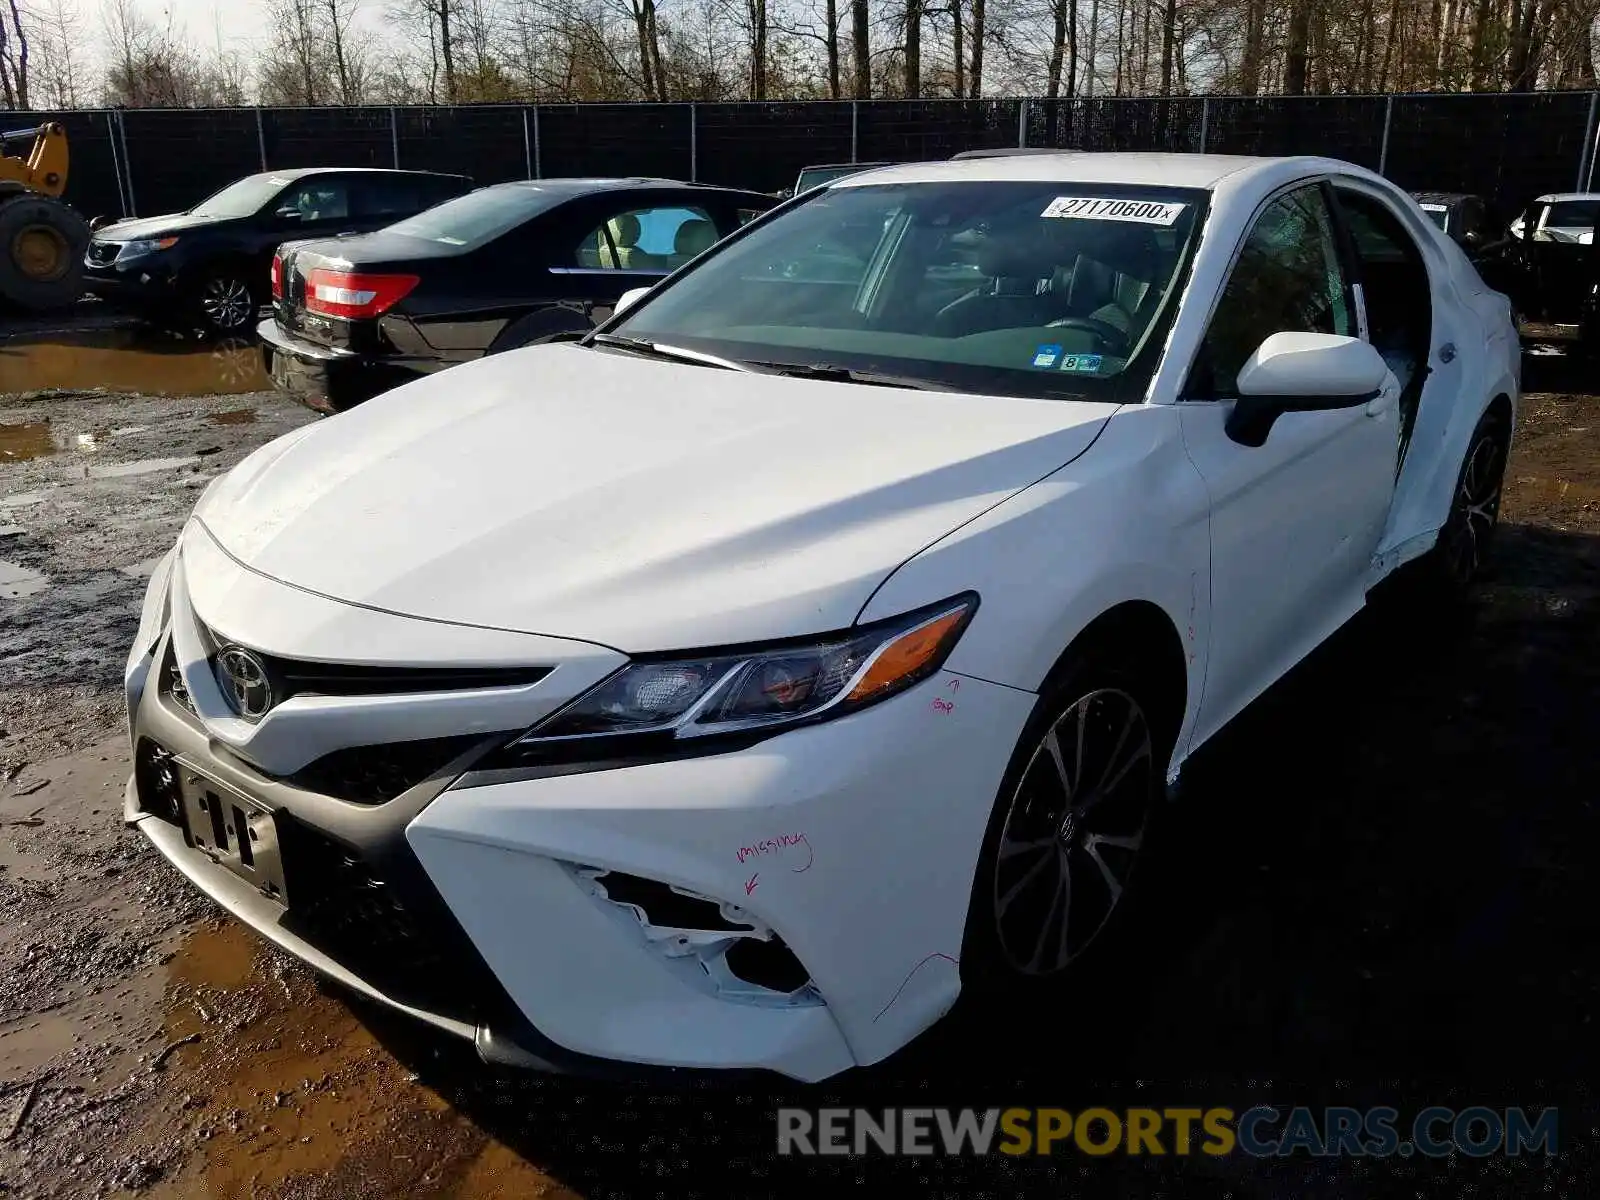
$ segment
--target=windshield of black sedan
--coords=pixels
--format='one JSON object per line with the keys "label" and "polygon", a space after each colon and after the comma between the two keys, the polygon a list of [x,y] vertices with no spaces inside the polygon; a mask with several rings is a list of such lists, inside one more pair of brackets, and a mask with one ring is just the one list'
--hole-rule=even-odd
{"label": "windshield of black sedan", "polygon": [[838,185],[713,252],[677,282],[643,300],[609,331],[642,340],[686,347],[742,362],[880,372],[978,392],[1047,396],[1104,395],[1129,391],[1136,380],[1120,378],[1137,362],[1141,378],[1153,368],[1153,355],[1139,353],[1173,303],[1199,227],[1204,192],[1110,185],[976,181]]}

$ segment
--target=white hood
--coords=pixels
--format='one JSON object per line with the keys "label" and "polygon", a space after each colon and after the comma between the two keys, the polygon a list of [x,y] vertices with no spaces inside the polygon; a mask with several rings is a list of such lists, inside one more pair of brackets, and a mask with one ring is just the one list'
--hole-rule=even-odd
{"label": "white hood", "polygon": [[633,653],[755,641],[849,626],[873,591],[897,566],[955,528],[1084,452],[1114,409],[1114,405],[956,395],[758,375],[656,361],[565,344],[497,354],[408,385],[262,447],[211,488],[196,513],[227,552],[258,572],[322,595],[407,615],[594,641]]}

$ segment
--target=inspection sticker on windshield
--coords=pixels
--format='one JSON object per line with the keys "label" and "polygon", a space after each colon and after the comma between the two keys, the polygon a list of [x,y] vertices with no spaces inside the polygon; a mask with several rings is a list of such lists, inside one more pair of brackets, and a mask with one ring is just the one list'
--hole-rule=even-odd
{"label": "inspection sticker on windshield", "polygon": [[1110,220],[1171,227],[1186,208],[1187,204],[1088,197],[1056,197],[1041,214],[1043,218]]}
{"label": "inspection sticker on windshield", "polygon": [[1058,345],[1042,345],[1037,348],[1033,361],[1033,366],[1039,368],[1049,368],[1055,366],[1062,353],[1062,347]]}
{"label": "inspection sticker on windshield", "polygon": [[1067,355],[1061,360],[1060,370],[1080,373],[1097,373],[1100,369],[1103,355],[1078,354]]}

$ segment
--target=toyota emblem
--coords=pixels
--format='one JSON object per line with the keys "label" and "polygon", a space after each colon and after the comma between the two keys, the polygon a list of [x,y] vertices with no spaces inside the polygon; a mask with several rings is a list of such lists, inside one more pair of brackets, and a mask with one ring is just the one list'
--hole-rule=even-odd
{"label": "toyota emblem", "polygon": [[231,706],[239,715],[248,719],[260,719],[274,704],[271,684],[264,664],[253,652],[234,645],[219,652],[217,660],[222,688]]}

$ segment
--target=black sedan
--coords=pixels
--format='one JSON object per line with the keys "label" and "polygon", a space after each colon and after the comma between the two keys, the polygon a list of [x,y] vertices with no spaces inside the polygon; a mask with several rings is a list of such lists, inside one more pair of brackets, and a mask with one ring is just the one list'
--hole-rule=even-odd
{"label": "black sedan", "polygon": [[355,238],[285,244],[273,265],[274,316],[258,327],[268,371],[277,385],[321,412],[340,411],[416,376],[482,356],[589,329],[606,317],[624,292],[655,283],[778,201],[761,193],[651,179],[554,179],[501,184],[482,188],[378,232]]}
{"label": "black sedan", "polygon": [[219,334],[235,334],[249,327],[268,294],[268,270],[275,248],[290,236],[323,238],[378,229],[470,190],[473,182],[465,176],[377,169],[305,169],[257,174],[235,181],[186,212],[122,221],[96,229],[87,251],[85,286],[92,295],[159,320],[176,320]]}
{"label": "black sedan", "polygon": [[1417,192],[1412,195],[1432,222],[1471,254],[1507,237],[1504,223],[1495,224],[1485,201],[1477,195],[1431,192]]}

